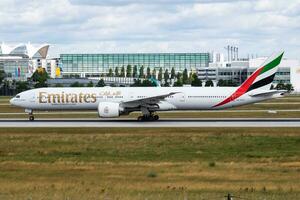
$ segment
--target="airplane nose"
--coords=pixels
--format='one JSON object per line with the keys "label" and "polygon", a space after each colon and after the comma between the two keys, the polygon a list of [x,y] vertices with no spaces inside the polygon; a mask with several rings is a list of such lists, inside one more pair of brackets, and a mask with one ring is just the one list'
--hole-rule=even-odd
{"label": "airplane nose", "polygon": [[14,98],[11,98],[13,99],[9,99],[11,100],[9,101],[11,105],[14,105]]}

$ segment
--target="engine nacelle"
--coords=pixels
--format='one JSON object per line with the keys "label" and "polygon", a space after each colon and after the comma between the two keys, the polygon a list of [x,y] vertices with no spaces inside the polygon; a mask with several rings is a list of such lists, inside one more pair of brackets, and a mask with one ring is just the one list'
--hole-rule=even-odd
{"label": "engine nacelle", "polygon": [[98,113],[99,117],[104,118],[108,118],[119,117],[121,112],[122,112],[122,108],[120,107],[119,103],[111,102],[100,102],[98,106]]}

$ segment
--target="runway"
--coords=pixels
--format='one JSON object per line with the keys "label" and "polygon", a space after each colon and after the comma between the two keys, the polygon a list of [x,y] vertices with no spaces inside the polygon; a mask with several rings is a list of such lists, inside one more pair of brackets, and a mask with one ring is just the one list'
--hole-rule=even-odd
{"label": "runway", "polygon": [[16,128],[31,127],[66,127],[70,128],[83,127],[99,127],[97,128],[106,127],[158,127],[156,128],[163,127],[300,127],[300,118],[275,118],[277,119],[269,118],[217,118],[168,118],[160,119],[159,121],[139,122],[134,119],[130,118],[106,119],[64,119],[59,118],[41,119],[36,119],[35,121],[31,122],[26,119],[14,118],[7,119],[0,119],[0,127],[12,127]]}

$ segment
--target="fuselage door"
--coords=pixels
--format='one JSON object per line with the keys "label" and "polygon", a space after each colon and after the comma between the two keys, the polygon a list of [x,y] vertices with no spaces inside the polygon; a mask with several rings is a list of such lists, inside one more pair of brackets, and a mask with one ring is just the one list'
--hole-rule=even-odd
{"label": "fuselage door", "polygon": [[128,94],[128,99],[130,100],[134,100],[135,98],[133,90],[132,92],[131,90]]}
{"label": "fuselage door", "polygon": [[181,92],[180,94],[179,92],[180,102],[183,102],[184,103],[186,99],[185,97],[185,93],[183,92]]}
{"label": "fuselage door", "polygon": [[38,102],[38,97],[35,93],[31,92],[32,93],[30,97],[29,98],[29,102],[32,103]]}

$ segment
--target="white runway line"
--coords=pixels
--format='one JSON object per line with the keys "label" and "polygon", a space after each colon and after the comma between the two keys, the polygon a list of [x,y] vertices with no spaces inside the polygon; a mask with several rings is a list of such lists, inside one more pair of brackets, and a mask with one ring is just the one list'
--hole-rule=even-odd
{"label": "white runway line", "polygon": [[300,118],[290,118],[270,119],[252,118],[248,119],[244,118],[239,119],[239,118],[232,119],[228,118],[214,119],[210,118],[204,119],[201,118],[193,119],[182,118],[178,119],[163,119],[158,121],[146,122],[139,122],[134,119],[117,119],[113,120],[109,119],[101,120],[103,119],[42,119],[31,122],[26,119],[6,119],[0,120],[0,127],[54,127],[66,127],[70,128],[89,127],[99,127],[97,128],[106,127],[151,127],[155,128],[164,127],[300,127]]}
{"label": "white runway line", "polygon": [[293,105],[291,104],[296,105],[300,104],[300,102],[267,102],[265,103],[253,103],[256,105]]}
{"label": "white runway line", "polygon": [[[225,112],[231,113],[235,113],[246,112],[250,113],[257,112],[268,112],[271,110],[271,111],[284,112],[300,112],[300,109],[272,109],[265,110],[259,109],[261,110],[200,110],[180,111],[169,111],[157,112],[160,113],[193,113],[197,112],[202,113],[227,113]],[[35,114],[33,115],[48,115],[67,114],[97,114],[97,111],[65,111],[61,112],[57,111],[58,112],[54,111],[49,112],[45,111],[38,111],[33,113]],[[0,113],[0,115],[27,115],[27,113],[23,112],[12,112],[10,113]],[[134,112],[132,113],[136,113],[138,112]]]}

